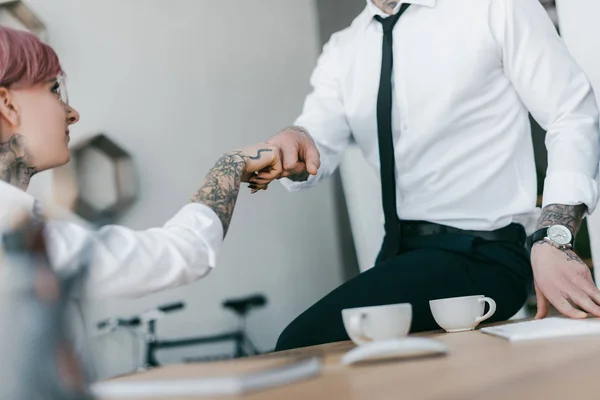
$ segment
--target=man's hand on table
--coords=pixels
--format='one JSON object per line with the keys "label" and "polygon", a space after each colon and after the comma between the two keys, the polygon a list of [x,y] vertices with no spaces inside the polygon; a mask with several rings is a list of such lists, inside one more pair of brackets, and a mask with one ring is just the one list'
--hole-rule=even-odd
{"label": "man's hand on table", "polygon": [[[537,301],[537,310],[536,319],[545,318],[548,313],[549,304],[553,305],[558,311],[570,318],[586,318],[590,314],[600,317],[600,291],[595,287],[590,269],[572,249],[560,249],[547,242],[542,241],[533,244],[531,252],[531,260],[534,278]],[[569,206],[552,204],[544,208],[538,228],[559,224],[569,227],[574,236],[579,229],[585,210],[585,206]],[[576,308],[580,307],[583,311]]]}
{"label": "man's hand on table", "polygon": [[276,179],[284,178],[288,178],[295,181],[305,181],[311,175],[316,175],[320,166],[320,154],[310,134],[303,128],[294,126],[286,128],[267,141],[268,144],[275,147],[279,150],[279,156],[283,165],[283,170],[279,176],[275,176],[267,171],[260,171],[254,176],[250,178],[250,183],[256,188],[253,192],[259,189],[266,189],[269,183]]}
{"label": "man's hand on table", "polygon": [[[533,245],[531,259],[534,277],[537,301],[537,310],[536,319],[547,317],[549,302],[561,313],[571,318],[586,318],[588,313],[600,317],[600,292],[596,287],[592,279],[592,275],[588,266],[571,250],[561,250],[548,243],[540,242]],[[576,309],[573,304],[578,306],[586,312]]]}

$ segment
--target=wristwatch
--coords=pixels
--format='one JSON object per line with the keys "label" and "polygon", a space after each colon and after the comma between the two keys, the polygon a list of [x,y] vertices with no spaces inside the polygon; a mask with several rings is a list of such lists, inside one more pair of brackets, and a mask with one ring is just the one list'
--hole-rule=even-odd
{"label": "wristwatch", "polygon": [[572,249],[574,242],[574,238],[570,230],[566,226],[562,225],[552,225],[552,226],[540,229],[533,233],[530,244],[532,247],[534,243],[541,241],[545,241],[558,248],[563,250],[566,249]]}

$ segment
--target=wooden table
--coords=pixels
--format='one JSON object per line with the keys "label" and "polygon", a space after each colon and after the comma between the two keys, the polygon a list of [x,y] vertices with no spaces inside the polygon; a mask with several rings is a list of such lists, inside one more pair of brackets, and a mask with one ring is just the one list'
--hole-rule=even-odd
{"label": "wooden table", "polygon": [[451,334],[433,333],[420,336],[432,337],[449,345],[450,353],[442,357],[415,359],[349,367],[341,365],[339,361],[342,355],[353,347],[351,343],[345,342],[313,347],[297,351],[277,353],[233,361],[212,363],[169,366],[143,373],[115,379],[122,382],[193,378],[254,371],[281,363],[291,356],[317,354],[323,355],[324,366],[321,376],[307,381],[239,397],[214,397],[223,400],[232,398],[275,400],[316,399],[372,400],[377,399],[494,399],[569,399],[600,399],[600,337],[590,337],[513,343],[475,331]]}

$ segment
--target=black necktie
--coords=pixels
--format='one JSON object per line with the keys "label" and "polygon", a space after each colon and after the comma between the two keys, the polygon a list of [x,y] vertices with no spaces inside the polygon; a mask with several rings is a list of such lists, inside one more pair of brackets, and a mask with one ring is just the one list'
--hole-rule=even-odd
{"label": "black necktie", "polygon": [[377,105],[377,115],[378,137],[382,191],[382,199],[385,222],[385,238],[379,261],[383,261],[398,254],[401,237],[397,212],[395,166],[394,146],[392,128],[392,86],[393,56],[393,28],[401,16],[411,4],[405,3],[396,15],[384,19],[379,16],[374,17],[381,23],[383,30],[383,40],[381,73]]}

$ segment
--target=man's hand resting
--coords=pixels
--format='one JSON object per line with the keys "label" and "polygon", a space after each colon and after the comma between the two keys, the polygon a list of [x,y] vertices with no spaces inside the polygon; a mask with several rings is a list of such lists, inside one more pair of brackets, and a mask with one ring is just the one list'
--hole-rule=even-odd
{"label": "man's hand resting", "polygon": [[[536,320],[547,316],[550,302],[560,313],[571,318],[586,318],[588,313],[600,318],[600,291],[596,288],[589,268],[572,249],[559,249],[544,241],[532,244],[531,259],[537,299],[537,308]],[[559,224],[568,228],[574,236],[578,233],[586,208],[583,204],[574,206],[569,205],[551,204],[543,209],[537,229]]]}
{"label": "man's hand resting", "polygon": [[[548,243],[541,242],[533,245],[531,258],[534,275],[537,303],[537,310],[536,319],[547,317],[549,302],[561,313],[571,318],[586,318],[588,313],[600,318],[600,292],[596,287],[592,279],[592,275],[588,266],[571,250],[561,250]],[[576,305],[587,312],[576,309],[573,305]]]}

